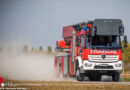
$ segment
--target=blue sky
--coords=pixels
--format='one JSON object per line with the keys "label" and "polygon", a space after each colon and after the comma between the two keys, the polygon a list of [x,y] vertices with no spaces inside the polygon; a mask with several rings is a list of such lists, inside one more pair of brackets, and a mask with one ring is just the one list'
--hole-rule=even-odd
{"label": "blue sky", "polygon": [[93,20],[96,18],[105,18],[122,19],[125,29],[125,33],[128,37],[128,41],[130,42],[130,35],[129,37],[130,31],[130,4],[130,0],[0,0],[0,42],[2,43],[15,42],[19,41],[23,42],[31,47],[36,47],[43,46],[43,48],[45,48],[50,45],[54,50],[56,40],[61,40],[62,38],[62,27],[66,25],[77,24],[75,23],[83,22],[89,20]]}

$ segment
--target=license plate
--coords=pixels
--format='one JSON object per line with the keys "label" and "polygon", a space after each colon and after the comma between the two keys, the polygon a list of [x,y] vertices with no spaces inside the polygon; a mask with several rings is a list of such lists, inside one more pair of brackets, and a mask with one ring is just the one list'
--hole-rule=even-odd
{"label": "license plate", "polygon": [[100,64],[100,66],[108,66],[108,64]]}

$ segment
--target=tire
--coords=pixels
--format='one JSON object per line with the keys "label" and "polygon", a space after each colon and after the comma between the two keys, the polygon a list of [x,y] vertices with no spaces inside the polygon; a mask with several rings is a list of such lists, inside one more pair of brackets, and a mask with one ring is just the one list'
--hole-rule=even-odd
{"label": "tire", "polygon": [[120,74],[118,73],[116,73],[112,75],[112,80],[116,82],[118,82],[120,79]]}
{"label": "tire", "polygon": [[77,77],[77,81],[84,81],[84,77],[85,76],[81,75]]}
{"label": "tire", "polygon": [[83,81],[84,79],[84,75],[78,71],[81,71],[79,70],[78,69],[76,75],[77,81]]}

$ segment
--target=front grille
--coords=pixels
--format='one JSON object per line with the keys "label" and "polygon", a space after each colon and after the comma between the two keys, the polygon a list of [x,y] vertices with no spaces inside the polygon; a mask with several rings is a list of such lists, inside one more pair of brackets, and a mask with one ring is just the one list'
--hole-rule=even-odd
{"label": "front grille", "polygon": [[118,59],[119,55],[106,55],[106,57],[104,58],[102,58],[102,55],[88,55],[90,61],[105,62],[109,62],[118,61]]}
{"label": "front grille", "polygon": [[98,69],[113,69],[113,66],[109,65],[110,66],[100,66],[98,65],[93,68]]}

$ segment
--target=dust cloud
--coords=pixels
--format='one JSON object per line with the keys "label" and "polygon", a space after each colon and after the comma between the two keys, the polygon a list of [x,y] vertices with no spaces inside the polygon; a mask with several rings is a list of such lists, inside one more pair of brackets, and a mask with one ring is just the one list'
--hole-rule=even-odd
{"label": "dust cloud", "polygon": [[18,80],[55,80],[54,71],[54,57],[53,55],[39,54],[20,54],[20,55],[5,53],[0,53],[0,76],[2,76],[9,79]]}
{"label": "dust cloud", "polygon": [[7,42],[1,42],[0,45],[0,76],[4,77],[5,79],[14,80],[18,80],[35,81],[61,81],[72,80],[74,79],[60,77],[56,77],[54,73],[54,53],[49,54],[44,50],[40,52],[39,53],[39,49],[33,48],[36,49],[36,52],[31,50],[31,45],[32,44],[28,45],[28,52],[23,52],[23,48],[26,42],[23,40],[24,41],[18,40],[15,41]]}

